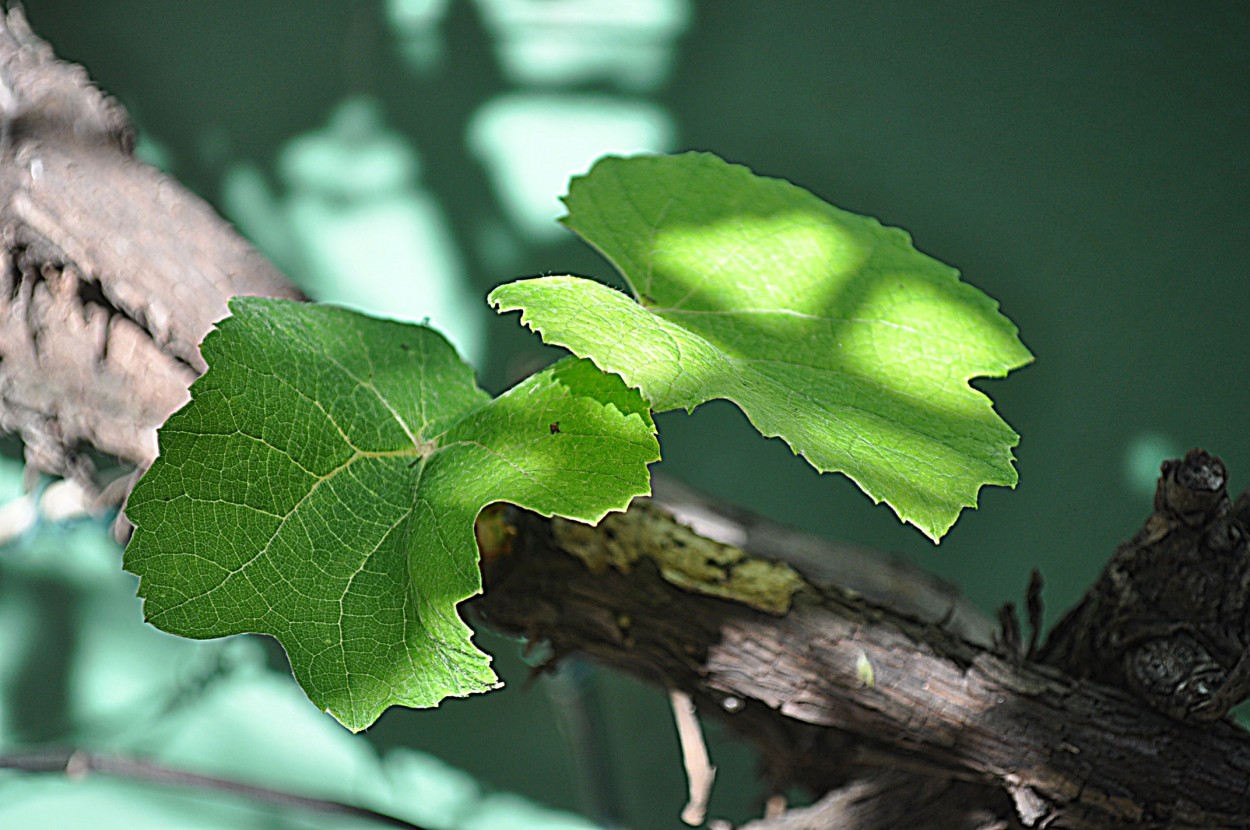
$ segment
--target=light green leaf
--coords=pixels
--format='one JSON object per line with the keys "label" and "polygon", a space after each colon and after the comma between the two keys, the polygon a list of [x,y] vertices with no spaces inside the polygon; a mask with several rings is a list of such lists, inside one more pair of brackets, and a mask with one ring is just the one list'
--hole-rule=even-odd
{"label": "light green leaf", "polygon": [[887,501],[899,515],[937,541],[985,484],[1015,485],[1012,451],[1019,438],[994,412],[990,400],[967,384],[975,376],[1001,376],[1033,359],[993,300],[960,280],[956,270],[915,250],[906,232],[839,209],[787,181],[764,178],[705,153],[666,157],[605,158],[571,184],[566,224],[604,254],[623,275],[637,301],[598,283],[568,276],[526,280],[498,287],[489,298],[500,311],[523,310],[522,320],[551,343],[563,346],[639,388],[657,411],[697,406],[716,397],[735,401],[764,436],[780,436],[819,471],[843,471],[875,501]]}
{"label": "light green leaf", "polygon": [[[583,361],[565,360],[494,399],[475,386],[471,370],[440,335],[429,328],[376,319],[342,309],[249,298],[231,301],[232,315],[207,337],[201,350],[210,368],[192,387],[193,402],[170,418],[160,433],[161,455],[131,494],[126,513],[136,526],[124,566],[138,575],[147,618],[160,629],[196,639],[248,632],[274,635],[285,648],[297,679],[314,703],[355,731],[368,726],[389,705],[432,706],[447,696],[487,690],[498,684],[486,656],[476,649],[455,605],[481,590],[473,525],[482,506],[501,500],[541,512],[592,522],[650,489],[646,465],[659,457],[653,422],[640,396]],[[604,393],[599,401],[585,394],[596,387]]]}

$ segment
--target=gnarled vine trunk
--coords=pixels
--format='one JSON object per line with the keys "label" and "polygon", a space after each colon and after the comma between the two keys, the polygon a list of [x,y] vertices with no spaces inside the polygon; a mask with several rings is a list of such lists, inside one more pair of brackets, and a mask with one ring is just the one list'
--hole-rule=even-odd
{"label": "gnarled vine trunk", "polygon": [[121,106],[92,86],[83,68],[56,60],[50,47],[31,32],[20,10],[12,10],[0,26],[0,430],[21,436],[31,469],[72,477],[89,488],[98,483],[85,450],[90,447],[143,470],[156,455],[155,428],[187,400],[188,384],[205,368],[197,347],[213,322],[227,315],[226,299],[236,293],[298,298],[301,293],[204,202],[164,174],[133,158],[134,133]]}
{"label": "gnarled vine trunk", "polygon": [[[996,644],[995,628],[948,588],[905,565],[802,536],[668,486],[592,530],[515,511],[506,514],[516,533],[510,551],[490,558],[484,568],[488,592],[471,607],[494,626],[550,641],[557,656],[577,653],[693,698],[703,715],[718,717],[759,749],[767,778],[778,789],[797,783],[828,794],[815,805],[751,824],[755,828],[1250,827],[1250,738],[1230,721],[1167,716],[1129,694],[1094,682],[1115,680],[1087,667],[1079,636],[1049,646],[1046,666]],[[203,202],[131,156],[132,134],[121,107],[90,86],[82,69],[56,61],[16,10],[0,21],[0,429],[21,435],[30,467],[100,486],[85,450],[92,448],[142,470],[156,454],[155,428],[187,398],[187,386],[203,368],[197,346],[233,293],[296,297],[300,294]],[[1169,526],[1170,544],[1245,545],[1244,527],[1227,512]],[[760,596],[740,587],[733,574],[758,557],[789,564],[793,574]],[[1239,639],[1201,642],[1228,684],[1237,676]],[[1139,552],[1163,539],[1157,515],[1133,543]],[[1242,537],[1211,539],[1217,519]],[[1240,632],[1244,619],[1214,619]],[[710,539],[728,529],[735,545]]]}

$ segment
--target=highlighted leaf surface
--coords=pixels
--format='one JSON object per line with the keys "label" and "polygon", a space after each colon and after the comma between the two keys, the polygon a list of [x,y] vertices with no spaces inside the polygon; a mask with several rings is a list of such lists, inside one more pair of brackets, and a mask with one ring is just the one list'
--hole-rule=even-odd
{"label": "highlighted leaf surface", "polygon": [[476,649],[455,605],[481,590],[473,522],[482,507],[497,500],[592,523],[650,489],[646,465],[659,457],[653,422],[639,394],[583,361],[565,360],[494,399],[475,386],[471,370],[440,335],[429,328],[370,318],[344,309],[241,297],[201,348],[210,370],[192,386],[193,402],[170,418],[160,433],[160,456],[129,498],[127,513],[136,528],[124,565],[138,575],[147,618],[163,630],[199,639],[252,631],[276,636],[286,650],[296,677],[314,703],[354,730],[365,728],[389,705],[426,706],[498,685],[487,656]]}
{"label": "highlighted leaf surface", "polygon": [[967,384],[975,376],[1001,376],[1033,359],[993,300],[960,280],[956,270],[915,250],[905,231],[844,211],[785,181],[764,178],[705,153],[677,156],[603,159],[569,188],[566,224],[604,254],[628,281],[634,300],[597,282],[573,277],[539,278],[500,286],[489,299],[501,311],[522,309],[522,320],[551,343],[563,346],[639,388],[657,411],[695,407],[716,397],[734,401],[764,436],[779,436],[820,471],[843,471],[876,501],[887,501],[901,518],[937,540],[986,484],[1015,485],[1012,451],[1019,436],[994,413],[990,400]]}

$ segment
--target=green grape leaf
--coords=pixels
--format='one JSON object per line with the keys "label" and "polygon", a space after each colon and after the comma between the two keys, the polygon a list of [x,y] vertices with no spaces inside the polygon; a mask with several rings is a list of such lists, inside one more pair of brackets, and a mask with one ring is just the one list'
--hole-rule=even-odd
{"label": "green grape leaf", "polygon": [[272,634],[286,649],[294,674],[312,701],[352,730],[366,728],[391,704],[420,707],[497,686],[488,657],[476,649],[455,605],[481,590],[474,522],[482,507],[501,500],[542,513],[593,522],[649,490],[647,464],[659,458],[653,422],[640,394],[586,362],[567,358],[494,399],[475,386],[472,372],[442,336],[426,327],[375,319],[345,309],[242,297],[201,347],[210,369],[192,386],[192,400],[160,429],[160,456],[131,493],[126,511],[136,530],[126,552],[125,567],[139,576],[146,618],[161,630],[202,639],[246,632]]}
{"label": "green grape leaf", "polygon": [[735,402],[764,436],[782,438],[820,472],[845,472],[876,502],[887,501],[900,516],[937,542],[985,484],[1015,486],[1012,450],[1019,436],[995,414],[990,400],[967,383],[974,376],[1002,376],[1033,359],[993,300],[959,279],[958,271],[915,250],[906,232],[837,208],[787,181],[765,178],[707,153],[603,159],[570,186],[564,223],[607,257],[626,279],[634,299],[599,283],[574,277],[536,278],[499,286],[489,297],[498,311],[522,310],[522,323],[639,389],[658,413],[721,398]]}

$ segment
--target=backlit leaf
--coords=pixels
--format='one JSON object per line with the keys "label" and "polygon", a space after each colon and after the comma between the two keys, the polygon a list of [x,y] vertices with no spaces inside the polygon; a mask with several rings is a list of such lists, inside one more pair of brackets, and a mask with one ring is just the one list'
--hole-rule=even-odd
{"label": "backlit leaf", "polygon": [[498,685],[487,656],[476,649],[455,606],[481,589],[473,521],[483,507],[498,500],[591,523],[650,489],[646,464],[659,458],[653,423],[640,395],[581,360],[564,360],[493,399],[475,385],[472,372],[441,335],[426,327],[375,319],[345,309],[242,297],[201,347],[210,368],[192,387],[192,402],[169,419],[160,432],[160,456],[131,494],[126,512],[136,527],[124,564],[139,576],[146,617],[158,627],[185,637],[204,638],[247,632],[271,634],[286,648],[294,674],[314,703],[354,730],[366,727],[389,705],[426,706]]}
{"label": "backlit leaf", "polygon": [[603,159],[570,187],[566,224],[606,256],[628,281],[633,298],[594,281],[573,277],[538,278],[502,285],[489,298],[500,311],[523,310],[522,320],[551,343],[563,346],[641,390],[657,411],[693,407],[719,397],[735,402],[764,436],[779,436],[818,470],[844,472],[875,501],[887,501],[901,518],[939,540],[984,484],[1015,485],[1012,451],[1019,436],[993,412],[991,401],[967,382],[977,376],[999,377],[1033,359],[993,300],[959,279],[958,271],[916,250],[906,232],[837,208],[787,181],[765,178],[708,154]]}

